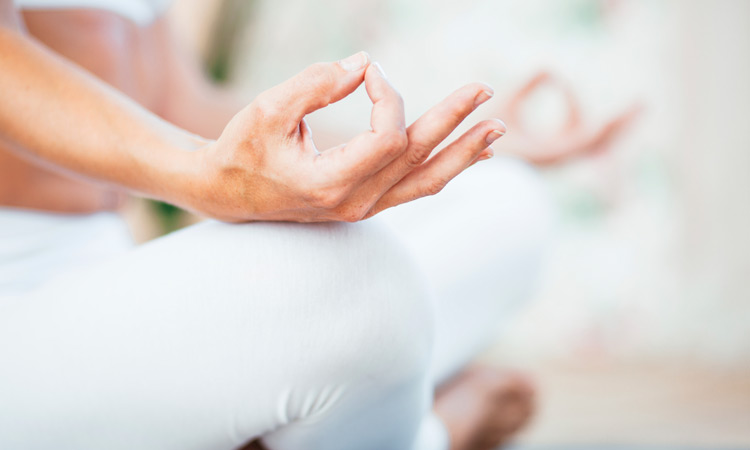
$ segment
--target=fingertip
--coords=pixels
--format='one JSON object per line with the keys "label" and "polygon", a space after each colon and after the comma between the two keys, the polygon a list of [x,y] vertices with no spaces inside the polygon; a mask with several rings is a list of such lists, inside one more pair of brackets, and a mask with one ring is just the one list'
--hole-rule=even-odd
{"label": "fingertip", "polygon": [[388,78],[379,62],[372,62],[368,67],[365,73],[365,78],[366,80],[370,79],[372,81],[378,81],[382,80],[384,81],[388,81]]}
{"label": "fingertip", "polygon": [[389,79],[388,78],[379,62],[375,62],[372,64],[375,70],[377,75],[378,75],[385,80]]}
{"label": "fingertip", "polygon": [[497,118],[493,118],[493,119],[488,120],[489,123],[492,128],[502,133],[503,134],[507,133],[507,126],[503,120]]}
{"label": "fingertip", "polygon": [[490,145],[498,139],[503,136],[504,136],[504,133],[497,130],[491,130],[486,136],[485,140],[487,145]]}
{"label": "fingertip", "polygon": [[477,81],[477,82],[472,83],[472,84],[477,90],[487,92],[490,96],[494,96],[495,91],[493,87],[487,83]]}
{"label": "fingertip", "polygon": [[485,161],[492,158],[493,157],[495,153],[493,148],[488,146],[488,147],[481,152],[471,163],[470,166],[472,166],[477,163],[483,161]]}
{"label": "fingertip", "polygon": [[487,121],[488,125],[490,129],[485,136],[485,140],[487,145],[491,144],[498,139],[506,134],[507,128],[505,124],[502,120],[498,119],[492,119]]}
{"label": "fingertip", "polygon": [[493,88],[485,83],[477,82],[470,85],[472,89],[476,92],[474,99],[474,108],[476,108],[482,104],[489,100],[493,97],[495,93]]}
{"label": "fingertip", "polygon": [[369,96],[372,101],[376,102],[381,99],[388,98],[399,98],[400,103],[400,95],[393,86],[382,67],[378,62],[372,62],[365,72],[364,77],[365,85]]}
{"label": "fingertip", "polygon": [[371,62],[371,58],[369,54],[365,51],[360,51],[348,57],[338,61],[337,64],[344,70],[348,72],[356,72],[364,69],[369,66]]}

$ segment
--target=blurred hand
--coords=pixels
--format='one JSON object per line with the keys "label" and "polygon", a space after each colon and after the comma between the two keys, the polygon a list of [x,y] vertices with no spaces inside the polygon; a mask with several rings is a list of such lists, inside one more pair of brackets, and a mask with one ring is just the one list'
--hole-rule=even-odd
{"label": "blurred hand", "polygon": [[[582,120],[580,104],[574,92],[565,84],[547,72],[541,72],[532,78],[510,98],[503,110],[507,117],[508,126],[513,130],[512,142],[507,142],[512,152],[538,166],[549,166],[561,163],[569,159],[605,150],[612,144],[635,119],[641,111],[640,105],[634,105],[616,116],[608,119],[596,127]],[[567,103],[568,115],[566,123],[556,135],[542,137],[527,128],[521,119],[522,108],[534,92],[545,84],[554,86],[561,90]]]}
{"label": "blurred hand", "polygon": [[[402,98],[391,85],[378,64],[371,64],[367,53],[359,53],[337,63],[317,63],[285,82],[260,94],[251,104],[233,118],[217,141],[195,152],[200,170],[190,180],[189,197],[180,203],[198,212],[226,221],[276,220],[306,222],[362,220],[390,207],[437,193],[453,178],[475,162],[493,156],[489,145],[507,131],[500,120],[484,120],[428,160],[430,154],[473,110],[493,95],[491,88],[477,82],[459,89],[406,128]],[[363,81],[373,105],[370,130],[360,134],[345,144],[320,152],[316,148],[304,116],[342,99],[354,91]]]}

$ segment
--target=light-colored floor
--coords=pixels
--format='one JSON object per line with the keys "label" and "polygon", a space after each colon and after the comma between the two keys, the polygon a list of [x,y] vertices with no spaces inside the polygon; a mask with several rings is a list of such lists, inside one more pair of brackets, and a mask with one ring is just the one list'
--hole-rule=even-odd
{"label": "light-colored floor", "polygon": [[535,422],[519,440],[520,447],[533,449],[578,448],[604,448],[609,444],[618,444],[630,448],[657,446],[661,448],[750,449],[750,370],[723,371],[700,368],[673,368],[640,366],[590,365],[566,366],[560,365],[534,369],[540,391],[540,410]]}

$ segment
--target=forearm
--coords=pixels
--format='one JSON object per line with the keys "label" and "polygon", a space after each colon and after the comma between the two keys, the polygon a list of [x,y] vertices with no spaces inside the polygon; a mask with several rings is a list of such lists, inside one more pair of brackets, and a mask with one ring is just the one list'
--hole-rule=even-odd
{"label": "forearm", "polygon": [[0,134],[26,156],[31,157],[94,179],[113,184],[146,195],[171,201],[189,176],[193,166],[189,151],[202,145],[206,142],[171,125],[145,110],[132,101],[72,64],[50,52],[21,33],[18,25],[5,15],[3,25],[0,29],[0,81],[2,100],[0,104]]}
{"label": "forearm", "polygon": [[[363,220],[385,209],[439,192],[445,184],[473,163],[492,156],[488,145],[505,133],[505,126],[498,120],[484,120],[429,159],[431,152],[478,106],[493,95],[488,85],[475,83],[458,90],[407,128],[405,124],[403,101],[379,65],[370,63],[369,56],[362,51],[337,62],[313,64],[292,78],[259,94],[255,99],[232,118],[214,144],[191,135],[162,120],[67,61],[52,54],[22,34],[17,23],[0,25],[0,139],[9,141],[20,153],[89,177],[183,206],[199,213],[227,221],[277,220],[306,222]],[[351,94],[362,82],[373,105],[369,131],[362,132],[343,145],[318,152],[304,117]],[[0,0],[1,14],[12,9],[12,0]]]}

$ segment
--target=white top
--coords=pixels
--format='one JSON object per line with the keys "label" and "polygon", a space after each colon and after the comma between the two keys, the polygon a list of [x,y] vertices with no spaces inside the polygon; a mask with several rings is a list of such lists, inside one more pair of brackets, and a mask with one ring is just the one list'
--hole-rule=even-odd
{"label": "white top", "polygon": [[132,21],[141,26],[150,24],[164,12],[172,2],[172,0],[15,0],[16,6],[22,9],[96,9],[108,11],[118,14]]}

